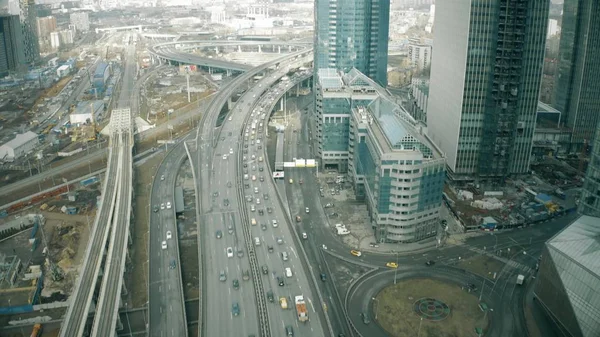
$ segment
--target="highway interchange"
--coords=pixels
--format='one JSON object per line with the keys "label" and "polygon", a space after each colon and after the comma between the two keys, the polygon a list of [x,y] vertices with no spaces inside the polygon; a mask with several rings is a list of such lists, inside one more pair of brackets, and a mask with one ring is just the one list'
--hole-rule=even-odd
{"label": "highway interchange", "polygon": [[[327,225],[329,221],[317,195],[318,184],[312,170],[286,170],[286,179],[304,180],[304,184],[287,184],[282,181],[273,181],[267,160],[265,131],[273,106],[286,88],[278,80],[288,72],[283,66],[256,83],[239,98],[220,127],[215,129],[217,116],[227,100],[243,84],[249,83],[252,71],[240,76],[218,93],[221,99],[211,106],[199,126],[193,154],[197,183],[198,222],[201,245],[203,290],[201,336],[235,336],[264,335],[265,329],[273,336],[283,335],[286,326],[292,326],[297,336],[325,336],[328,325],[330,331],[351,336],[353,332],[372,337],[387,335],[375,324],[366,327],[352,312],[373,310],[370,299],[380,287],[390,283],[390,272],[384,268],[386,262],[397,260],[401,266],[397,274],[399,278],[425,277],[435,270],[438,278],[458,283],[483,281],[481,277],[465,273],[451,266],[471,256],[500,251],[513,263],[513,268],[506,268],[500,274],[494,290],[482,296],[501,306],[492,317],[494,329],[490,331],[490,336],[509,336],[525,328],[522,299],[524,290],[513,285],[516,274],[524,272],[531,276],[544,242],[566,224],[573,216],[553,220],[540,227],[533,227],[515,231],[466,239],[464,243],[416,254],[390,255],[365,253],[359,258],[350,256],[347,247],[338,240]],[[151,190],[149,246],[149,336],[186,336],[187,332],[180,268],[174,196],[176,174],[187,151],[182,143],[167,153],[156,174]],[[316,282],[314,275],[336,272],[326,269],[326,254],[349,262],[382,269],[360,280],[345,299],[333,282]],[[301,107],[292,117],[286,132],[286,161],[296,158],[314,158],[309,125],[310,113],[300,113]],[[118,107],[129,106],[135,79],[130,63],[126,63]],[[292,297],[300,294],[308,298],[309,323],[298,323]],[[104,284],[102,292],[111,291],[111,302],[98,308],[106,310],[105,317],[116,317],[119,286],[112,288]],[[104,231],[93,231],[86,259],[108,234],[108,228]],[[129,193],[126,188],[113,189],[113,185],[105,185],[103,195],[110,200]],[[86,315],[91,299],[91,293],[86,301],[77,301],[69,310],[81,316]],[[96,335],[109,335],[116,318],[111,319],[94,329]],[[269,327],[265,328],[256,310],[261,301],[266,303]],[[120,172],[117,151],[112,151],[109,172]],[[113,215],[100,211],[96,223],[107,223]],[[282,310],[278,302],[279,297],[287,297],[289,310]],[[441,266],[428,269],[422,265],[432,258]],[[76,335],[84,326],[73,326],[73,331],[63,335]],[[289,223],[298,213],[302,216],[301,224]],[[122,234],[111,239],[111,245],[125,238]],[[284,277],[285,267],[291,267],[292,277]],[[159,205],[171,202],[172,208],[161,210]],[[283,261],[280,254],[285,251],[290,256],[289,261]],[[273,304],[266,300],[267,292],[273,292]],[[92,284],[93,274],[79,283]],[[234,317],[234,303],[239,307],[239,317]],[[108,275],[117,274],[123,270],[115,267]],[[278,276],[284,280],[284,286],[278,286]],[[221,271],[226,273],[226,281],[220,280]],[[307,233],[307,240],[300,240],[301,233]],[[234,253],[231,257],[226,253],[229,246]],[[86,266],[98,270],[99,263]],[[261,272],[263,265],[269,270],[265,275]],[[78,283],[75,293],[84,291]],[[249,280],[244,280],[244,272],[249,273]],[[329,317],[324,320],[323,307]],[[275,63],[285,64],[282,57]],[[251,225],[251,219],[256,219],[256,226]],[[254,238],[258,238],[260,245],[255,245]],[[250,267],[258,262],[259,269]],[[237,278],[239,287],[232,284]],[[167,239],[167,231],[171,232],[171,238]],[[121,258],[119,250],[114,258]],[[164,240],[168,247],[161,248]]]}

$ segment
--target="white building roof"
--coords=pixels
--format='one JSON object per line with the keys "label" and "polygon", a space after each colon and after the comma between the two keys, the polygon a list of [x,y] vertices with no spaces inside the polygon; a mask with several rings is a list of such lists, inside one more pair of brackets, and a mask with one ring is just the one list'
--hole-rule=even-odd
{"label": "white building roof", "polygon": [[35,133],[30,131],[28,131],[22,134],[17,134],[14,139],[4,144],[3,147],[8,147],[12,149],[16,149],[32,140],[33,139],[35,139],[39,136]]}

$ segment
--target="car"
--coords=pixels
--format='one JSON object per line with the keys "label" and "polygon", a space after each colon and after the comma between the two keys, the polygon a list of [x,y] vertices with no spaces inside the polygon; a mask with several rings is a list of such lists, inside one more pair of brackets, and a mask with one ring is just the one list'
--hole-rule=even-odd
{"label": "car", "polygon": [[271,207],[267,207],[267,213],[272,213],[272,211],[273,211]]}
{"label": "car", "polygon": [[243,273],[243,276],[242,277],[244,281],[246,281],[250,279],[250,275],[249,270],[245,270]]}
{"label": "car", "polygon": [[239,280],[237,279],[233,279],[232,284],[232,285],[235,290],[239,289]]}
{"label": "car", "polygon": [[263,198],[264,200],[268,200],[269,198],[268,194],[264,193],[266,194],[263,194]]}
{"label": "car", "polygon": [[270,302],[274,302],[274,295],[272,291],[270,289],[267,293],[267,298],[269,301]]}
{"label": "car", "polygon": [[233,148],[230,148],[229,150],[229,154],[233,154]]}
{"label": "car", "polygon": [[170,263],[169,268],[171,269],[175,269],[176,267],[176,262],[174,259],[170,261]]}
{"label": "car", "polygon": [[228,232],[229,234],[233,234],[234,231],[233,226],[234,225],[230,224],[228,226]]}
{"label": "car", "polygon": [[306,213],[309,213],[310,212],[309,207],[306,207],[305,210]]}
{"label": "car", "polygon": [[260,173],[261,172],[265,171],[264,170],[264,169],[261,165],[259,168]]}
{"label": "car", "polygon": [[329,214],[328,213],[329,217],[335,218],[339,217],[339,214],[335,212]]}
{"label": "car", "polygon": [[293,275],[292,271],[290,267],[286,267],[285,269],[285,273],[286,277],[291,278]]}
{"label": "car", "polygon": [[277,280],[279,286],[283,286],[285,285],[284,280],[284,278],[279,276],[278,275]]}
{"label": "car", "polygon": [[216,233],[216,237],[217,239],[221,239],[222,237],[222,232],[221,230],[217,230]]}
{"label": "car", "polygon": [[166,234],[166,238],[167,240],[172,238],[172,233],[171,231],[167,231]]}
{"label": "car", "polygon": [[224,199],[223,203],[225,207],[229,206],[230,203],[228,199],[226,199],[228,198]]}
{"label": "car", "polygon": [[268,267],[267,265],[263,265],[261,268],[263,274],[267,275],[268,273]]}
{"label": "car", "polygon": [[262,176],[260,176],[259,180],[261,181],[259,182],[264,182],[264,177]]}
{"label": "car", "polygon": [[268,230],[267,229],[267,225],[263,223],[261,223],[261,229],[264,231]]}
{"label": "car", "polygon": [[224,270],[220,270],[219,276],[219,280],[222,282],[225,282],[227,278],[226,273]]}
{"label": "car", "polygon": [[240,308],[238,302],[234,302],[232,306],[232,312],[233,316],[238,316],[240,313]]}
{"label": "car", "polygon": [[351,250],[350,253],[355,256],[359,257],[363,254],[360,251],[356,250]]}
{"label": "car", "polygon": [[333,203],[328,203],[323,207],[326,208],[330,208],[335,206],[335,204]]}
{"label": "car", "polygon": [[166,208],[169,209],[171,209],[171,203],[169,202],[166,203]]}
{"label": "car", "polygon": [[256,210],[255,206],[253,205],[252,204],[250,208],[251,212],[255,212]]}
{"label": "car", "polygon": [[307,233],[303,232],[302,234],[302,238],[306,240],[307,239],[308,239]]}
{"label": "car", "polygon": [[161,248],[164,250],[168,249],[167,248],[167,243],[166,241],[162,241]]}
{"label": "car", "polygon": [[301,223],[302,218],[301,220],[301,216],[297,215],[295,219],[297,220],[295,221],[299,223],[300,221]]}
{"label": "car", "polygon": [[283,252],[281,252],[281,256],[283,261],[287,261],[289,260],[289,256],[287,252],[285,251]]}
{"label": "car", "polygon": [[259,198],[256,198],[256,204],[259,205],[261,203]]}
{"label": "car", "polygon": [[359,315],[361,315],[362,320],[365,325],[366,325],[370,324],[370,320],[367,313],[363,312]]}
{"label": "car", "polygon": [[273,219],[275,220],[272,220],[272,225],[275,229],[276,228],[278,227],[278,223],[277,220]]}
{"label": "car", "polygon": [[226,252],[227,257],[230,258],[234,256],[234,255],[232,247],[227,247]]}
{"label": "car", "polygon": [[231,181],[228,181],[227,183],[227,187],[230,187],[228,188],[232,187],[232,185]]}
{"label": "car", "polygon": [[386,266],[390,268],[398,268],[398,264],[394,262],[389,262],[385,264],[387,265]]}
{"label": "car", "polygon": [[276,240],[277,244],[279,244],[279,245],[283,244],[283,239],[281,237],[277,237]]}
{"label": "car", "polygon": [[228,119],[228,121],[232,121],[232,116],[229,116]]}
{"label": "car", "polygon": [[271,253],[275,250],[274,249],[273,246],[269,245],[268,246],[268,252]]}
{"label": "car", "polygon": [[248,166],[247,162],[246,164],[245,162],[243,165],[244,168],[247,168]]}
{"label": "car", "polygon": [[223,160],[226,160],[227,158],[227,154],[224,154],[222,157]]}
{"label": "car", "polygon": [[154,211],[155,213],[159,211],[159,207],[156,205],[154,205],[153,209],[153,213]]}
{"label": "car", "polygon": [[430,260],[425,263],[427,266],[432,266],[436,263],[434,262],[436,261]]}
{"label": "car", "polygon": [[214,191],[216,192],[213,192],[212,196],[214,197],[212,198],[217,198],[219,196],[219,192],[218,191]]}
{"label": "car", "polygon": [[286,335],[287,336],[294,336],[293,327],[290,325],[289,325],[285,327]]}
{"label": "car", "polygon": [[262,216],[263,214],[264,216],[264,210],[262,209],[261,208],[258,212],[258,214]]}
{"label": "car", "polygon": [[476,291],[478,289],[476,285],[472,283],[466,283],[464,286],[464,288],[466,288],[470,291]]}
{"label": "car", "polygon": [[165,209],[165,204],[163,203],[161,203],[160,209],[163,210]]}
{"label": "car", "polygon": [[161,175],[161,179],[160,177],[161,181],[163,181],[165,180],[165,176],[163,175]]}
{"label": "car", "polygon": [[325,282],[327,279],[327,277],[325,273],[321,273],[320,276],[321,281]]}

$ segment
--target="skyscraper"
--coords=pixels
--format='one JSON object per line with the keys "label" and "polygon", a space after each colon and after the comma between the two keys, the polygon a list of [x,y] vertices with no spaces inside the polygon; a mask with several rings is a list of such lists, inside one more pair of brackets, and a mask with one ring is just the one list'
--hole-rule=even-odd
{"label": "skyscraper", "polygon": [[427,120],[429,134],[447,156],[448,174],[452,179],[461,180],[489,179],[498,180],[512,174],[524,173],[528,171],[541,80],[549,7],[549,1],[506,0],[489,1],[485,0],[445,0],[436,3],[436,10],[430,91],[428,103]]}
{"label": "skyscraper", "polygon": [[27,66],[39,60],[39,46],[36,32],[37,28],[35,5],[35,0],[0,0],[0,15],[14,15],[18,16],[20,23],[20,38],[15,46],[18,50],[18,54],[23,56],[19,58],[15,69],[10,69],[13,70],[22,71],[27,69]]}
{"label": "skyscraper", "polygon": [[583,214],[595,217],[600,217],[600,131],[600,123],[598,123],[596,128],[594,140],[589,144],[592,146],[592,150],[584,183],[581,193],[579,208],[579,212]]}
{"label": "skyscraper", "polygon": [[600,61],[597,56],[600,51],[600,2],[593,0],[564,0],[559,56],[559,60],[555,90],[555,107],[566,116],[562,119],[568,128],[572,129],[571,146],[571,151],[580,151],[585,142],[591,143],[597,124],[600,120],[600,83],[598,79],[600,75]]}
{"label": "skyscraper", "polygon": [[22,54],[22,50],[16,47],[21,39],[21,29],[19,17],[15,15],[0,15],[0,76],[2,77],[8,75],[10,71],[16,70],[20,60],[24,58]]}
{"label": "skyscraper", "polygon": [[37,34],[40,50],[46,51],[50,51],[50,34],[57,30],[57,25],[55,16],[49,16],[45,17],[37,17]]}
{"label": "skyscraper", "polygon": [[387,86],[387,66],[389,19],[390,0],[348,0],[344,1],[326,0],[315,0],[315,26],[314,63],[315,75],[319,69],[332,68],[347,72],[355,68],[382,86]]}

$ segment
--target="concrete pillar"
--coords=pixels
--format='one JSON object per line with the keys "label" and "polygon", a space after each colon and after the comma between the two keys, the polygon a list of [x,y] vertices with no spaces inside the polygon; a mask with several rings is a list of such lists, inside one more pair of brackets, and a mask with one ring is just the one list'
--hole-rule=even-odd
{"label": "concrete pillar", "polygon": [[219,51],[218,47],[215,47],[215,53],[217,53],[218,55]]}
{"label": "concrete pillar", "polygon": [[124,281],[122,285],[121,295],[124,296],[128,295],[128,288],[127,290],[126,285]]}
{"label": "concrete pillar", "polygon": [[300,93],[300,87],[301,83],[300,82],[297,86],[296,84],[296,97],[299,97]]}
{"label": "concrete pillar", "polygon": [[227,69],[226,72],[227,77],[230,77],[232,73],[230,69]]}
{"label": "concrete pillar", "polygon": [[227,102],[228,110],[231,110],[233,107],[233,102],[231,97],[229,98],[228,98]]}
{"label": "concrete pillar", "polygon": [[238,45],[238,52],[241,53],[242,52],[241,45]]}
{"label": "concrete pillar", "polygon": [[269,9],[267,6],[266,11],[266,18],[269,18]]}
{"label": "concrete pillar", "polygon": [[262,48],[261,47],[263,46],[259,45],[258,46],[258,52],[261,53],[262,53]]}
{"label": "concrete pillar", "polygon": [[278,52],[280,55],[281,51],[281,46],[278,46]]}
{"label": "concrete pillar", "polygon": [[292,45],[288,46],[288,52],[291,52],[292,50],[292,46],[290,46]]}

